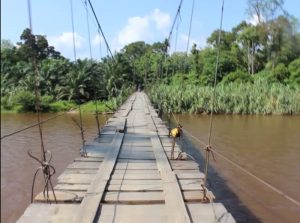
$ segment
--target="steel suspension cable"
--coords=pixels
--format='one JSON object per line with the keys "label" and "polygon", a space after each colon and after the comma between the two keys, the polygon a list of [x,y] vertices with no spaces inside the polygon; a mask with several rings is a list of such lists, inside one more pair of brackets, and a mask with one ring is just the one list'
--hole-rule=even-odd
{"label": "steel suspension cable", "polygon": [[[100,57],[100,61],[102,58],[102,49],[101,38],[99,41],[99,47]],[[96,31],[98,31],[99,37],[100,39],[101,35],[99,29]]]}
{"label": "steel suspension cable", "polygon": [[88,0],[89,4],[91,8],[97,23],[98,27],[98,28],[100,31],[106,44],[107,48],[107,50],[108,50],[110,54],[114,61],[114,57],[113,55],[110,48],[105,36],[100,24],[96,14],[94,10],[93,6],[90,0]]}
{"label": "steel suspension cable", "polygon": [[71,16],[72,30],[73,46],[74,61],[76,62],[77,58],[76,57],[76,49],[75,36],[74,27],[74,23],[73,8],[73,0],[70,0],[70,4]]}
{"label": "steel suspension cable", "polygon": [[192,8],[190,20],[189,29],[188,38],[187,42],[186,55],[188,54],[189,46],[191,31],[193,19],[194,5],[195,5],[194,0],[193,0],[192,4]]}
{"label": "steel suspension cable", "polygon": [[216,62],[214,79],[214,83],[212,97],[211,109],[210,118],[209,133],[208,140],[208,144],[206,147],[206,161],[205,166],[204,181],[203,183],[204,187],[205,187],[208,175],[208,169],[210,156],[210,152],[212,151],[211,145],[211,141],[213,122],[213,118],[214,108],[216,93],[217,75],[219,66],[220,50],[220,45],[222,26],[223,22],[224,4],[224,0],[222,0],[221,17],[220,22],[220,26],[218,35],[217,50],[217,55]]}
{"label": "steel suspension cable", "polygon": [[181,8],[183,1],[184,0],[180,0],[180,1],[175,17],[173,21],[172,26],[167,39],[169,44],[171,37],[173,33],[173,30],[175,26],[177,19],[180,15]]}
{"label": "steel suspension cable", "polygon": [[92,52],[91,43],[90,32],[89,17],[87,4],[87,0],[85,0],[84,5],[85,3],[86,17],[87,23],[88,35],[89,49],[90,55],[91,60],[92,58]]}
{"label": "steel suspension cable", "polygon": [[32,21],[31,5],[31,0],[27,0],[28,12],[29,25],[31,32],[33,32]]}

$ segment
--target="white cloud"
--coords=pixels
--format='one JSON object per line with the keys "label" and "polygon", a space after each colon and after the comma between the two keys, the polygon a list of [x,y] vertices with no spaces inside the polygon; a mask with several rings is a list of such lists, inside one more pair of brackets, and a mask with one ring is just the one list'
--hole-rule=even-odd
{"label": "white cloud", "polygon": [[[251,18],[246,21],[255,26],[256,25],[260,22],[259,21],[257,14],[253,14]],[[261,16],[260,20],[261,18],[261,21],[265,21],[264,17]]]}
{"label": "white cloud", "polygon": [[[178,39],[177,44],[176,51],[186,52],[187,45],[188,39],[188,35],[184,34],[180,34]],[[191,37],[190,36],[189,45],[188,51],[190,52],[192,47],[194,43],[197,44],[197,48],[205,46],[206,42],[204,37],[202,37],[198,39]],[[174,52],[175,46],[172,46],[170,52],[172,53]]]}
{"label": "white cloud", "polygon": [[92,44],[95,46],[97,46],[101,44],[102,42],[103,44],[103,37],[98,34],[96,35],[95,36],[92,41]]}
{"label": "white cloud", "polygon": [[166,13],[161,12],[160,10],[156,8],[150,15],[150,19],[151,19],[155,22],[156,26],[157,29],[162,30],[163,30],[169,26],[171,19],[170,20],[170,15]]}
{"label": "white cloud", "polygon": [[170,14],[162,12],[158,9],[154,9],[153,11],[148,14],[144,16],[137,16],[128,18],[127,23],[120,31],[117,38],[114,44],[115,48],[113,49],[121,49],[125,45],[137,41],[153,42],[158,37],[162,39],[164,38],[160,35],[165,35],[170,24]]}
{"label": "white cloud", "polygon": [[[73,33],[71,32],[64,32],[59,36],[49,36],[48,39],[49,43],[55,47],[56,48],[62,48],[60,47],[69,48],[73,48]],[[78,49],[82,48],[83,44],[84,44],[85,40],[83,37],[76,33],[75,34],[75,45],[77,49]]]}
{"label": "white cloud", "polygon": [[[50,36],[47,38],[49,43],[49,45],[54,46],[57,51],[61,52],[62,55],[68,58],[73,58],[73,33],[71,32],[63,32],[61,35],[57,36]],[[86,58],[85,53],[81,52],[83,51],[85,47],[86,39],[78,34],[76,32],[75,34],[75,44],[77,56],[79,58]]]}
{"label": "white cloud", "polygon": [[128,24],[120,31],[118,36],[118,40],[121,45],[125,45],[135,41],[142,40],[146,38],[148,33],[149,25],[149,21],[147,17],[132,17],[128,19]]}

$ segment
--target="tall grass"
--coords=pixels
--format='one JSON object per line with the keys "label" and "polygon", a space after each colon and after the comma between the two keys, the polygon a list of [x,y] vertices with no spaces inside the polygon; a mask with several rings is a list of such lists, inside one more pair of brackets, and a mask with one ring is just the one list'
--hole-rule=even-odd
{"label": "tall grass", "polygon": [[[216,89],[216,98],[214,108],[214,113],[227,114],[300,114],[300,88],[276,83],[270,84],[265,81],[256,81],[253,83],[230,83],[225,85],[219,84]],[[170,112],[171,111],[177,113],[183,112],[196,113],[211,113],[212,94],[213,88],[207,86],[185,85],[181,86],[177,85],[172,86],[161,84],[154,86],[148,90],[149,96],[153,103],[166,112]]]}

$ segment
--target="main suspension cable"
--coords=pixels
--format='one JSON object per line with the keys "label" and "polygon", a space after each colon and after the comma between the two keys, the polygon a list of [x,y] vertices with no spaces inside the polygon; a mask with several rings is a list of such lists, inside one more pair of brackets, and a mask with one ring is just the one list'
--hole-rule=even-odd
{"label": "main suspension cable", "polygon": [[195,5],[194,0],[193,0],[192,4],[192,8],[190,20],[189,29],[188,38],[187,42],[186,55],[187,56],[189,48],[189,44],[190,40],[191,31],[193,19],[194,5]]}
{"label": "main suspension cable", "polygon": [[73,46],[74,61],[76,62],[77,58],[76,57],[76,46],[75,39],[74,24],[73,9],[73,3],[72,1],[74,0],[70,0],[70,4],[71,16],[72,30]]}
{"label": "main suspension cable", "polygon": [[31,4],[31,0],[27,0],[28,12],[29,26],[32,33],[33,31],[32,23],[32,19]]}
{"label": "main suspension cable", "polygon": [[88,39],[89,45],[90,59],[92,59],[92,54],[91,41],[90,32],[89,17],[88,9],[87,4],[87,0],[84,1],[84,2],[86,13],[87,26],[88,32]]}
{"label": "main suspension cable", "polygon": [[100,24],[96,14],[94,10],[93,6],[90,0],[88,0],[89,4],[91,8],[97,23],[98,27],[98,28],[100,31],[105,42],[106,43],[107,49],[109,52],[113,60],[114,60],[114,57],[112,53],[108,43],[105,36]]}

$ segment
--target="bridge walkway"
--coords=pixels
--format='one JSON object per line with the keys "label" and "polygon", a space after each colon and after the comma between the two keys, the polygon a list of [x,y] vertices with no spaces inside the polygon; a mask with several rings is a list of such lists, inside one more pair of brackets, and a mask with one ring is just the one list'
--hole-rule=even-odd
{"label": "bridge walkway", "polygon": [[[158,116],[145,93],[141,92],[136,92],[124,103],[102,129],[100,137],[96,138],[94,142],[86,145],[87,157],[77,157],[58,178],[58,184],[54,187],[58,203],[46,204],[42,193],[37,195],[34,203],[29,206],[17,223],[32,222],[75,222],[82,223],[123,222],[137,223],[168,222],[172,223],[177,222],[235,222],[231,215],[222,204],[213,202],[213,195],[209,190],[208,195],[211,201],[210,203],[203,202],[203,193],[201,185],[204,175],[199,170],[198,164],[192,160],[170,160],[170,152],[173,141],[168,136],[169,132],[163,121]],[[175,148],[175,158],[181,152],[180,148],[176,143]],[[49,198],[54,199],[51,193]]]}

